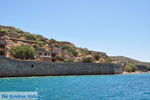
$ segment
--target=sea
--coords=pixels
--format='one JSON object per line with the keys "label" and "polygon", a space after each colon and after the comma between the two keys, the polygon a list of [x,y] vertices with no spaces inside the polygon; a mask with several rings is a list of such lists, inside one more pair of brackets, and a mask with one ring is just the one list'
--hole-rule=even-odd
{"label": "sea", "polygon": [[38,92],[38,100],[150,100],[150,74],[128,74],[124,75],[120,74],[122,75],[102,75],[72,76],[59,76],[39,77],[29,77],[9,78],[0,78],[0,92]]}

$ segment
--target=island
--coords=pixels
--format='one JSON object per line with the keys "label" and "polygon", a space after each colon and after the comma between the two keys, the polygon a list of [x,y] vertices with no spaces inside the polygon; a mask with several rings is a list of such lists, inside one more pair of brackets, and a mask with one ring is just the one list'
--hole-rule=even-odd
{"label": "island", "polygon": [[125,57],[121,56],[112,56],[114,57],[109,56],[104,52],[89,50],[86,48],[80,48],[69,42],[63,41],[58,41],[54,39],[48,39],[40,35],[38,35],[23,31],[20,29],[10,26],[2,26],[1,24],[0,29],[0,77],[14,77],[35,76],[44,76],[65,75],[92,75],[113,74],[121,74],[126,71],[127,72],[134,72],[138,71],[142,72],[146,72],[150,70],[150,63],[148,63],[142,62]]}

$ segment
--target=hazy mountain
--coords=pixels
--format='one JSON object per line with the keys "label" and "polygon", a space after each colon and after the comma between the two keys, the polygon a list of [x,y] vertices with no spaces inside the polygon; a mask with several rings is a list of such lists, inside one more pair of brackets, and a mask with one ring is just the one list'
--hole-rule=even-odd
{"label": "hazy mountain", "polygon": [[141,65],[150,66],[150,63],[146,62],[139,61],[134,59],[122,56],[109,56],[110,58],[119,62],[121,62],[128,63],[129,61],[135,63],[137,65]]}

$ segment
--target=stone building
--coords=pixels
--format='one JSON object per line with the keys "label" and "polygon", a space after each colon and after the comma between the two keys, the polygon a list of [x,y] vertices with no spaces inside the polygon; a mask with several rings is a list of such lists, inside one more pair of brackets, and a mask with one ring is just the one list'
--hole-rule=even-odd
{"label": "stone building", "polygon": [[36,58],[35,60],[37,61],[48,62],[56,62],[57,61],[56,57],[62,57],[63,58],[64,57],[63,52],[60,48],[54,48],[50,50],[49,51],[44,49],[41,49],[37,51]]}
{"label": "stone building", "polygon": [[60,48],[54,48],[51,50],[52,56],[53,57],[58,56],[63,58],[64,56],[63,50]]}
{"label": "stone building", "polygon": [[51,50],[47,51],[43,49],[37,51],[36,58],[35,60],[37,61],[46,62],[59,62],[58,59],[58,58],[65,59],[73,59],[73,56],[68,53],[67,51],[60,48],[52,48]]}
{"label": "stone building", "polygon": [[47,51],[43,49],[39,50],[38,49],[35,59],[37,61],[48,62],[52,62],[51,51]]}
{"label": "stone building", "polygon": [[[57,57],[63,58],[65,60],[66,59],[70,59],[70,60],[74,58],[70,53],[67,52],[69,51],[64,50],[61,48],[53,48],[51,52],[52,54],[52,58]],[[57,60],[57,59],[56,58],[56,60]]]}

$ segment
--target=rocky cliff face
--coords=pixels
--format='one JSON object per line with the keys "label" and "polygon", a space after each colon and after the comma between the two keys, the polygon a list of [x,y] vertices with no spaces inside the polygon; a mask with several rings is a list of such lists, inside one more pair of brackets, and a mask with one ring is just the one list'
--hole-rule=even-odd
{"label": "rocky cliff face", "polygon": [[[80,62],[85,58],[91,58],[93,62],[104,62],[104,61],[108,56],[107,57],[106,53],[101,52],[91,51],[87,49],[83,48],[79,48],[77,47],[73,44],[69,42],[61,41],[57,41],[53,39],[48,39],[40,35],[36,35],[28,32],[25,32],[19,29],[9,26],[0,26],[0,40],[6,42],[5,46],[5,50],[2,49],[4,48],[1,48],[0,52],[3,51],[5,51],[5,56],[8,57],[12,58],[12,57],[9,51],[12,48],[18,46],[26,46],[33,47],[38,53],[38,50],[42,50],[46,52],[48,52],[54,50],[58,51],[60,52],[56,52],[59,56],[61,53],[61,59],[67,59],[65,58],[71,59],[71,62]],[[95,59],[94,56],[97,55],[101,58],[98,59]],[[1,44],[4,45],[1,41]]]}

